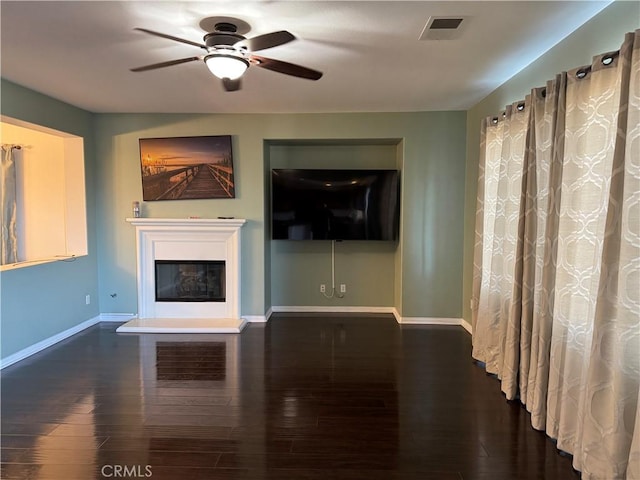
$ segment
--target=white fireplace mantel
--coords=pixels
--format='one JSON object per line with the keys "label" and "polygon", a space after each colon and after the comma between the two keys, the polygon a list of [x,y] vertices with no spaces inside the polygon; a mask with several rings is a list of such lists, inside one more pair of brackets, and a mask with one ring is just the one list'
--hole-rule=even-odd
{"label": "white fireplace mantel", "polygon": [[177,219],[173,218],[127,218],[126,221],[137,227],[163,227],[176,228],[183,227],[191,229],[199,227],[213,227],[218,228],[229,227],[238,229],[247,222],[245,219],[228,218],[181,218]]}
{"label": "white fireplace mantel", "polygon": [[[243,219],[227,218],[206,219],[202,218],[129,218],[125,220],[136,228],[137,267],[138,318],[119,327],[118,332],[177,333],[239,333],[246,323],[240,316],[240,229],[247,221]],[[165,302],[156,300],[155,291],[155,264],[157,260],[213,261],[222,259],[225,263],[225,281],[226,297],[224,302],[183,302],[177,301]]]}

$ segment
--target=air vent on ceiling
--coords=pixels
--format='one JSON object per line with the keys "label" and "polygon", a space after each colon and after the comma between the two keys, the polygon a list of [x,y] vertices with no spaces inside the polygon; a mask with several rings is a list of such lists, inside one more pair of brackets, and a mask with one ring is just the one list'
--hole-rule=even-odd
{"label": "air vent on ceiling", "polygon": [[428,20],[418,40],[451,40],[460,38],[468,22],[468,17],[464,16],[445,17],[441,16],[431,16]]}

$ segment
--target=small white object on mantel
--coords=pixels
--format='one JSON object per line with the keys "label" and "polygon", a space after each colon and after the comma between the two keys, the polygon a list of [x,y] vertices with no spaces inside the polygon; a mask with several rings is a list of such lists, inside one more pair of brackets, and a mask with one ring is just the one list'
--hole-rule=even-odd
{"label": "small white object on mantel", "polygon": [[[138,317],[120,326],[116,331],[123,333],[240,333],[247,323],[240,316],[240,229],[246,223],[246,219],[224,218],[207,219],[203,218],[126,218],[136,229],[138,309]],[[155,260],[196,261],[225,261],[225,302],[157,302],[155,296]]]}

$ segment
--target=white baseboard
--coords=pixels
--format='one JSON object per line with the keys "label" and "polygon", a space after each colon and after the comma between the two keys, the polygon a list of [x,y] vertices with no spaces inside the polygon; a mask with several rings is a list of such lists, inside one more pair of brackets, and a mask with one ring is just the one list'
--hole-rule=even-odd
{"label": "white baseboard", "polygon": [[470,323],[463,319],[461,321],[461,325],[468,333],[472,335],[472,327]]}
{"label": "white baseboard", "polygon": [[270,310],[274,313],[282,312],[283,313],[289,312],[294,313],[355,313],[386,314],[395,314],[395,307],[382,307],[360,306],[273,306]]}
{"label": "white baseboard", "polygon": [[99,316],[99,320],[102,322],[126,322],[133,319],[137,318],[137,315],[132,313],[101,313]]}
{"label": "white baseboard", "polygon": [[403,324],[430,325],[453,325],[460,326],[463,320],[460,318],[434,317],[401,317],[398,323]]}
{"label": "white baseboard", "polygon": [[449,318],[427,317],[403,317],[397,316],[396,318],[399,324],[414,325],[449,325],[460,326],[466,330],[470,334],[472,334],[472,328],[469,322],[461,318]]}
{"label": "white baseboard", "polygon": [[0,360],[0,370],[13,364],[37,353],[76,334],[94,325],[98,324],[101,320],[99,315],[57,334],[30,346],[4,358]]}
{"label": "white baseboard", "polygon": [[270,307],[265,314],[266,315],[242,315],[241,317],[245,319],[247,322],[252,323],[264,323],[268,322],[273,312],[273,311]]}
{"label": "white baseboard", "polygon": [[247,322],[252,323],[265,323],[269,320],[267,316],[255,315],[242,315],[242,318],[246,320]]}

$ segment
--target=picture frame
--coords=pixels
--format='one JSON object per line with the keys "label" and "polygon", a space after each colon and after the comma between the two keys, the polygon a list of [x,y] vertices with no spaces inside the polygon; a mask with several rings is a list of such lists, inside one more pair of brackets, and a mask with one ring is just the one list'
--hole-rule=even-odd
{"label": "picture frame", "polygon": [[231,135],[151,138],[140,138],[139,143],[143,196],[144,201],[234,198],[235,198],[235,186]]}

